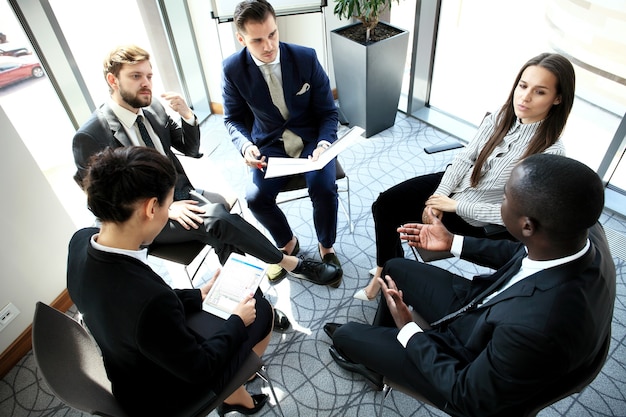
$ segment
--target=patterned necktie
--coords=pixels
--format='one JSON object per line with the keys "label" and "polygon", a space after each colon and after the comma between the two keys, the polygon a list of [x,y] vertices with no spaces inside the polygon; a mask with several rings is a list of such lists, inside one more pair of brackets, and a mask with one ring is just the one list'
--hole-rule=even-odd
{"label": "patterned necktie", "polygon": [[[283,118],[287,121],[289,114],[285,100],[282,86],[280,82],[273,71],[273,66],[277,64],[266,64],[261,66],[263,72],[268,85],[271,97],[274,104],[279,110]],[[287,129],[283,133],[282,138],[286,153],[290,156],[296,158],[300,156],[304,145],[301,137]]]}
{"label": "patterned necktie", "polygon": [[155,146],[150,136],[144,123],[143,124],[142,116],[138,116],[136,120],[136,125],[137,123],[141,136],[141,137],[146,146],[149,147],[155,148]]}
{"label": "patterned necktie", "polygon": [[520,270],[523,257],[522,255],[514,260],[511,264],[494,283],[476,297],[469,303],[458,310],[445,316],[442,318],[430,324],[431,328],[439,327],[450,322],[466,312],[474,309],[489,295],[493,293],[507,282]]}

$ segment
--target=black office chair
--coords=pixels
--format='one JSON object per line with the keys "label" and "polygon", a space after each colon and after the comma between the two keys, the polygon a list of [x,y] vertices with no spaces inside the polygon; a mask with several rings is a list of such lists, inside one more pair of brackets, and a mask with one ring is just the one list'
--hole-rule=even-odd
{"label": "black office chair", "polygon": [[[590,365],[579,369],[564,377],[558,382],[554,384],[548,389],[543,391],[535,397],[528,400],[526,406],[518,406],[506,413],[501,413],[514,417],[535,417],[540,411],[565,398],[576,393],[581,393],[586,387],[590,385],[600,372],[605,363],[609,350],[611,336],[609,332],[600,350]],[[379,417],[383,415],[384,402],[393,389],[403,393],[421,402],[436,408],[439,408],[431,403],[419,393],[409,388],[396,383],[385,376],[383,379],[383,393],[379,410]],[[452,413],[447,410],[442,410],[454,417],[462,417],[462,415]]]}
{"label": "black office chair", "polygon": [[[309,197],[308,191],[305,193],[300,193],[296,195],[292,193],[290,195],[281,197],[282,193],[293,192],[300,190],[307,190],[306,180],[305,179],[304,174],[291,175],[289,180],[282,189],[277,200],[277,204],[281,204]],[[354,229],[354,225],[351,219],[350,187],[349,178],[338,160],[336,160],[336,180],[345,180],[345,187],[338,187],[338,194],[346,193],[347,197],[347,209],[340,196],[339,200],[339,204],[347,219],[349,226],[350,233],[353,233]]]}
{"label": "black office chair", "polygon": [[[183,265],[186,275],[193,287],[193,281],[207,257],[212,252],[212,247],[205,244],[199,241],[187,241],[178,243],[153,243],[148,248],[148,254],[165,260]],[[222,203],[231,213],[238,207],[239,209],[237,214],[241,215],[242,211],[238,198],[235,195],[226,197],[219,194],[204,192],[210,201]],[[193,273],[190,272],[189,267],[200,256],[202,256]]]}
{"label": "black office chair", "polygon": [[[97,345],[85,328],[69,316],[39,301],[36,306],[32,328],[33,355],[42,378],[56,397],[69,406],[92,415],[116,417],[128,417],[112,394],[110,382],[107,377],[101,354]],[[204,417],[212,411],[255,373],[264,381],[269,384],[271,392],[281,414],[283,414],[268,376],[263,362],[253,351],[237,373],[218,395],[210,391],[196,401],[188,404],[173,417]]]}

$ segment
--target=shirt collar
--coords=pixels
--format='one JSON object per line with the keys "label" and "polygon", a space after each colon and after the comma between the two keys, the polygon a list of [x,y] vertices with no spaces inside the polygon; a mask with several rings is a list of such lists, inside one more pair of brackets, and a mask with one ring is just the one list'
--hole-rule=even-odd
{"label": "shirt collar", "polygon": [[567,256],[562,258],[552,260],[540,261],[528,259],[528,257],[525,257],[522,262],[522,268],[534,269],[541,270],[555,267],[559,265],[567,263],[575,260],[581,257],[588,251],[590,247],[590,242],[587,238],[586,244],[583,249],[572,255]]}
{"label": "shirt collar", "polygon": [[273,62],[269,63],[266,63],[259,60],[251,54],[250,54],[252,58],[256,65],[260,67],[267,64],[270,65],[275,64],[279,64],[280,62],[280,47],[277,52],[276,58]]}
{"label": "shirt collar", "polygon": [[111,253],[119,254],[135,258],[147,265],[148,265],[147,252],[147,248],[141,249],[137,251],[109,247],[97,243],[97,238],[100,234],[94,234],[91,238],[91,244],[93,248],[104,252]]}
{"label": "shirt collar", "polygon": [[113,112],[118,119],[126,129],[132,129],[135,123],[138,116],[145,116],[141,107],[136,114],[133,112],[121,106],[116,102],[112,99],[110,99],[109,104]]}

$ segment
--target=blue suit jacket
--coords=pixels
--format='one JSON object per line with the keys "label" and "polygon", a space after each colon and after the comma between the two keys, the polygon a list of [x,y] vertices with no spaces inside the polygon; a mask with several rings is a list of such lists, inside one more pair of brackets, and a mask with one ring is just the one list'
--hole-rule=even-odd
{"label": "blue suit jacket", "polygon": [[327,74],[321,66],[313,49],[280,42],[280,61],[285,99],[290,114],[289,119],[285,121],[271,99],[269,89],[262,73],[246,48],[226,59],[223,64],[223,86],[224,118],[225,124],[235,146],[241,151],[245,144],[252,142],[260,148],[271,145],[277,142],[286,128],[299,135],[306,144],[326,140],[332,143],[336,140],[338,117]]}

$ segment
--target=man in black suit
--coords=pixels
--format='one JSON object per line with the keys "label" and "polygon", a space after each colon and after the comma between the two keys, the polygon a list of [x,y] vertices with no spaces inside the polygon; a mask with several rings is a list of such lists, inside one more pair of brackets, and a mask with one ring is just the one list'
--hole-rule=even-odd
{"label": "man in black suit", "polygon": [[[336,266],[285,255],[266,238],[261,232],[238,215],[231,214],[224,205],[225,199],[215,199],[216,195],[212,193],[203,193],[213,203],[201,204],[189,194],[194,189],[172,147],[188,156],[198,157],[200,144],[200,129],[195,116],[182,97],[175,93],[166,93],[161,95],[181,117],[181,127],[169,116],[162,105],[152,97],[152,69],[148,52],[134,45],[115,48],[105,59],[103,71],[112,98],[95,111],[90,118],[76,133],[73,140],[74,159],[78,169],[75,178],[81,186],[91,156],[108,147],[135,146],[150,146],[169,157],[178,173],[173,204],[169,208],[169,221],[154,241],[158,243],[172,243],[197,240],[212,246],[223,264],[231,252],[248,253],[270,264],[278,264],[295,276],[303,278],[322,284],[335,281],[342,271]],[[279,329],[288,327],[289,323],[284,315],[275,314],[282,319],[276,323]]]}
{"label": "man in black suit", "polygon": [[325,325],[325,330],[332,338],[331,355],[340,366],[360,373],[375,385],[380,385],[381,375],[422,394],[427,400],[452,415],[479,416],[523,415],[527,408],[537,404],[542,392],[569,380],[576,371],[588,367],[609,337],[616,289],[615,267],[601,226],[597,222],[604,206],[604,188],[597,174],[580,162],[558,155],[538,154],[524,159],[514,169],[507,183],[501,211],[506,228],[520,243],[453,236],[438,220],[431,225],[407,224],[397,230],[410,245],[433,250],[450,250],[465,259],[498,270],[492,274],[477,276],[469,280],[433,266],[403,259],[390,260],[384,267],[382,285],[384,302],[380,303],[373,326],[355,323]]}

